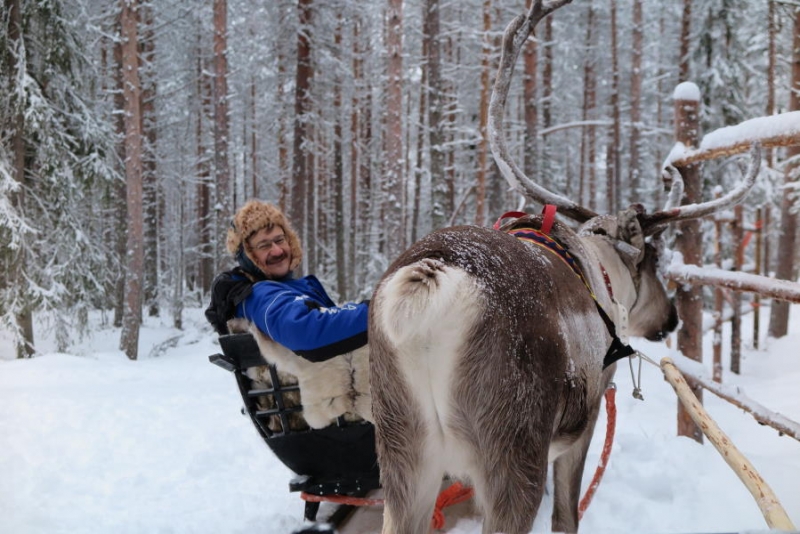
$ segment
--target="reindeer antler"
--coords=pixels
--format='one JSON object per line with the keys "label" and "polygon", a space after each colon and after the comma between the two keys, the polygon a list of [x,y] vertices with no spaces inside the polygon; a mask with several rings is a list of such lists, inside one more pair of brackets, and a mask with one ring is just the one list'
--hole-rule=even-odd
{"label": "reindeer antler", "polygon": [[761,146],[760,142],[754,142],[751,147],[750,154],[750,161],[747,172],[743,181],[727,194],[719,198],[705,202],[679,206],[680,196],[683,191],[683,181],[678,172],[672,168],[667,169],[673,177],[672,189],[669,196],[668,206],[663,210],[641,216],[641,225],[646,235],[651,235],[658,232],[660,228],[669,223],[703,217],[739,203],[745,198],[754,185],[760,169],[761,159]]}
{"label": "reindeer antler", "polygon": [[552,0],[546,4],[541,0],[536,0],[532,4],[527,14],[517,16],[507,27],[504,34],[500,64],[495,81],[489,107],[488,133],[493,155],[500,170],[512,188],[520,190],[529,199],[545,204],[557,205],[560,213],[582,223],[598,215],[598,214],[564,197],[554,193],[533,182],[514,162],[510,157],[503,132],[503,115],[515,63],[525,42],[539,21],[557,9],[571,2],[573,0]]}

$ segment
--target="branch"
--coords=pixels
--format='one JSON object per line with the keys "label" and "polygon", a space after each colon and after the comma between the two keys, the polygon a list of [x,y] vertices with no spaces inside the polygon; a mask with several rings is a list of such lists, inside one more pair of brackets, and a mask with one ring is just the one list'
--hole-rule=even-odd
{"label": "branch", "polygon": [[751,119],[736,125],[718,129],[704,136],[698,148],[690,149],[673,150],[665,164],[677,167],[685,167],[689,165],[712,159],[740,154],[746,152],[754,141],[760,141],[763,148],[772,148],[792,146],[800,146],[800,110],[781,114]]}
{"label": "branch", "polygon": [[736,271],[727,271],[722,269],[705,267],[678,263],[673,263],[667,267],[664,274],[668,279],[681,283],[717,286],[724,287],[736,291],[757,293],[765,297],[795,303],[800,303],[800,283],[777,279],[769,277]]}
{"label": "branch", "polygon": [[675,355],[672,362],[682,373],[704,388],[748,413],[759,423],[773,428],[779,432],[800,441],[800,424],[778,413],[772,411],[750,398],[737,386],[725,385],[715,382],[705,374],[705,369],[697,362],[683,356]]}
{"label": "branch", "polygon": [[666,378],[670,383],[692,419],[708,438],[751,493],[763,515],[768,525],[772,529],[787,531],[795,531],[794,526],[785,511],[777,497],[769,486],[750,463],[733,444],[729,438],[710,417],[687,384],[686,380],[670,358],[662,358],[661,363],[661,368]]}

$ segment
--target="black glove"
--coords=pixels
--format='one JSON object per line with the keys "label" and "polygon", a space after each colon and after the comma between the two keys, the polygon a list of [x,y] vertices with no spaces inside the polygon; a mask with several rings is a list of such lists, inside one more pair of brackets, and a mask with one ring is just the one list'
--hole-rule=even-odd
{"label": "black glove", "polygon": [[234,317],[236,306],[242,302],[252,291],[253,282],[241,273],[237,268],[220,274],[213,280],[211,291],[211,302],[205,313],[206,318],[220,335],[228,334],[227,321]]}

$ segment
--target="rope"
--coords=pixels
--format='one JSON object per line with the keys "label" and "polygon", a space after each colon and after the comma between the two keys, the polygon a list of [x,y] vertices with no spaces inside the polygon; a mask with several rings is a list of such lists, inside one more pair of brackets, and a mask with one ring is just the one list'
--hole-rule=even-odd
{"label": "rope", "polygon": [[[433,530],[443,529],[445,521],[443,509],[463,502],[471,498],[474,494],[473,488],[463,486],[460,482],[456,482],[441,492],[437,498],[431,524]],[[301,492],[300,496],[304,501],[311,502],[328,502],[341,505],[362,506],[376,506],[385,504],[383,499],[372,499],[360,497],[329,495],[317,495]]]}
{"label": "rope", "polygon": [[444,514],[442,510],[447,507],[463,502],[469,499],[475,494],[472,488],[463,486],[460,482],[456,482],[441,492],[437,498],[431,525],[432,529],[436,530],[443,529],[445,522]]}
{"label": "rope", "polygon": [[601,481],[605,471],[613,444],[616,424],[616,408],[615,401],[616,387],[612,385],[605,391],[605,398],[607,417],[607,424],[605,441],[603,447],[601,457],[592,480],[579,504],[579,520],[582,518],[585,511],[588,507]]}
{"label": "rope", "polygon": [[383,499],[372,499],[360,497],[329,495],[317,495],[301,492],[300,496],[304,501],[311,502],[328,502],[336,504],[358,506],[374,506],[381,505],[384,503]]}

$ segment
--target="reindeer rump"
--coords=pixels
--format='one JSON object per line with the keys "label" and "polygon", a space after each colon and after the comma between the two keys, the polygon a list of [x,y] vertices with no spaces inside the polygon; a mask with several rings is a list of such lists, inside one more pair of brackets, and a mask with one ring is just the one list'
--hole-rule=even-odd
{"label": "reindeer rump", "polygon": [[[436,497],[444,473],[474,485],[477,502],[485,518],[484,532],[529,532],[543,495],[548,463],[580,441],[580,452],[573,455],[580,471],[601,396],[612,373],[602,374],[603,348],[608,345],[609,337],[587,287],[556,255],[503,233],[478,227],[461,226],[434,232],[407,250],[388,270],[376,291],[370,309],[370,374],[379,461],[386,500],[384,532],[427,533]],[[556,508],[570,509],[562,502],[572,490],[556,499]]]}

